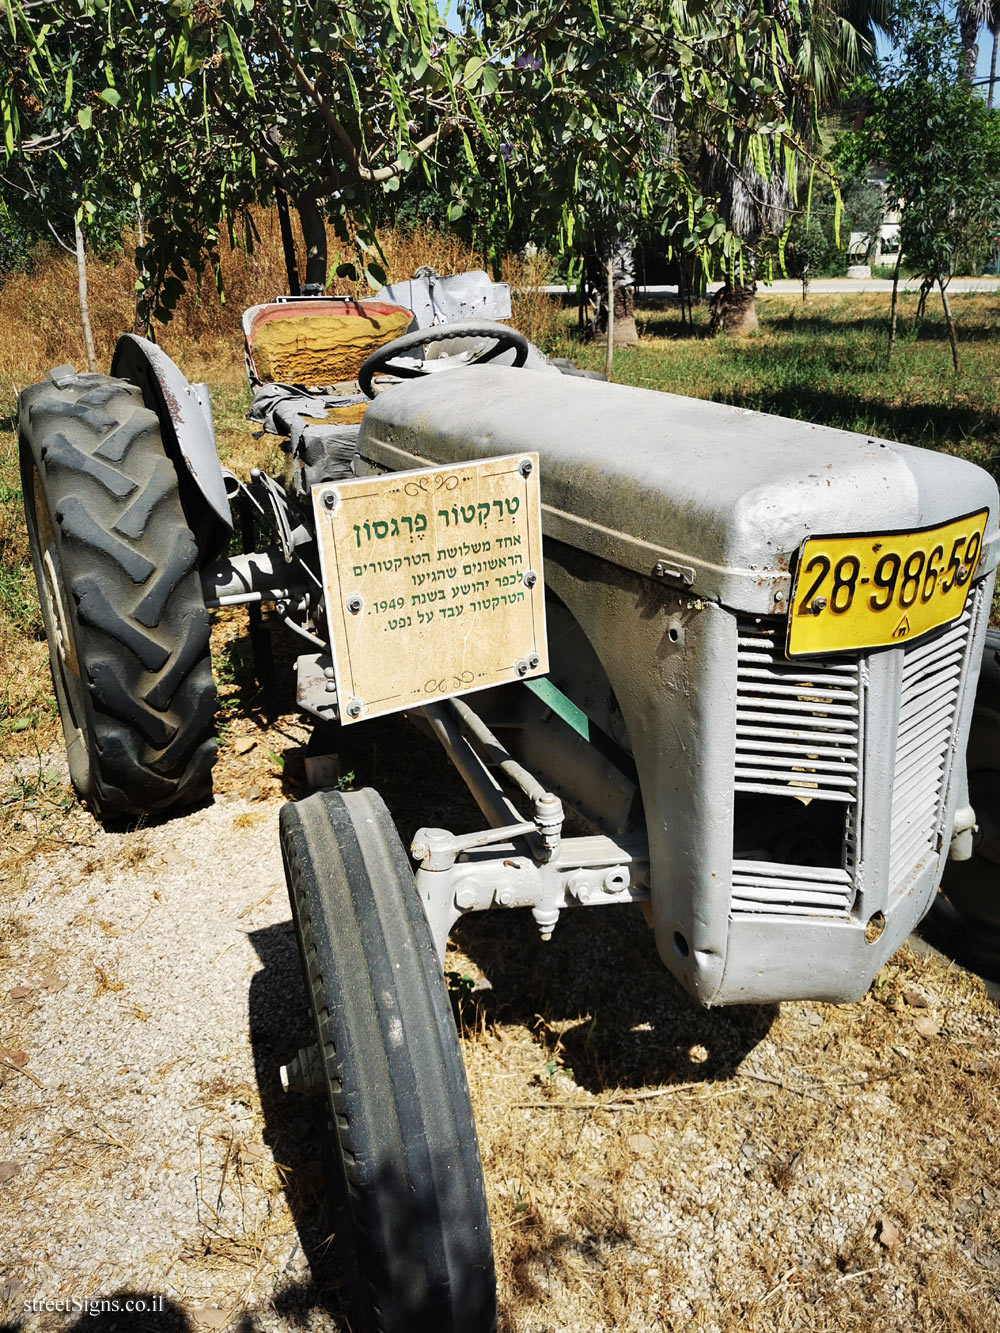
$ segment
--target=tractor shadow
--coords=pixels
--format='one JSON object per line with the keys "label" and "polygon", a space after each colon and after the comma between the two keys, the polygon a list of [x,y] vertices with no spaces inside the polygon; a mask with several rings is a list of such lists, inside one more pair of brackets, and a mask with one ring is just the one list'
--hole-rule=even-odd
{"label": "tractor shadow", "polygon": [[[577,1082],[595,1091],[725,1079],[767,1034],[778,1013],[777,1005],[741,1006],[705,1011],[691,999],[658,958],[653,937],[637,907],[577,907],[564,912],[550,941],[543,942],[529,910],[503,910],[471,914],[455,925],[451,942],[488,981],[488,989],[474,989],[461,977],[461,960],[451,955],[446,963],[458,1022],[471,1030],[479,1022],[524,1024],[559,1063],[572,1068]],[[342,738],[341,767],[353,775],[353,786],[374,786],[384,798],[406,847],[420,825],[464,831],[483,827],[483,819],[463,782],[437,741],[394,718],[383,718],[357,729],[347,728]]]}
{"label": "tractor shadow", "polygon": [[295,1056],[298,1049],[314,1040],[292,923],[288,921],[251,932],[249,937],[264,967],[251,978],[248,1006],[249,1030],[264,1126],[263,1137],[274,1159],[300,1244],[288,1262],[270,1303],[272,1309],[291,1324],[305,1322],[308,1311],[322,1310],[335,1327],[349,1327],[353,1263],[348,1241],[349,1229],[342,1188],[334,1172],[328,1169],[333,1153],[324,1098],[283,1092],[278,1068]]}
{"label": "tractor shadow", "polygon": [[549,942],[542,941],[529,910],[487,912],[463,919],[452,933],[453,943],[487,980],[472,987],[450,961],[449,978],[458,1021],[467,1029],[499,1023],[528,1027],[556,1065],[571,1071],[575,1082],[593,1093],[720,1081],[731,1077],[745,1057],[766,1037],[779,1012],[777,1004],[747,1005],[707,1011],[697,1006],[659,960],[652,934],[637,907],[574,908],[564,912]]}

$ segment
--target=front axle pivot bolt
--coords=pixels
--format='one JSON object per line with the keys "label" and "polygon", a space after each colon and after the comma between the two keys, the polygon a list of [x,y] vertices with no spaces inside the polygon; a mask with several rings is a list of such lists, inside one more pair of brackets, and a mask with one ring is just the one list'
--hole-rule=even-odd
{"label": "front axle pivot bolt", "polygon": [[456,892],[455,899],[456,906],[463,910],[467,910],[475,906],[477,897],[475,890],[470,886],[466,886],[461,888]]}

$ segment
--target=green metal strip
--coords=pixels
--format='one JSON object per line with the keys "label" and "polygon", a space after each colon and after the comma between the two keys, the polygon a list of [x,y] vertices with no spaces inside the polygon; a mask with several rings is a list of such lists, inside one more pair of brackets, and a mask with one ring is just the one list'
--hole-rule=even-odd
{"label": "green metal strip", "polygon": [[586,714],[548,679],[548,678],[541,677],[524,682],[528,688],[586,741],[590,742],[589,720]]}

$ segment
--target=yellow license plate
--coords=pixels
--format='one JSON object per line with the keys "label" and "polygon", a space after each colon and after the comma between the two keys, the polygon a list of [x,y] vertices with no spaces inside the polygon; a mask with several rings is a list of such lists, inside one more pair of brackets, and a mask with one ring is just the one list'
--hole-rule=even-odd
{"label": "yellow license plate", "polygon": [[942,525],[911,532],[808,538],[800,549],[794,579],[786,645],[786,656],[829,654],[908,642],[958,617],[963,611],[970,583],[979,560],[988,510],[984,509]]}

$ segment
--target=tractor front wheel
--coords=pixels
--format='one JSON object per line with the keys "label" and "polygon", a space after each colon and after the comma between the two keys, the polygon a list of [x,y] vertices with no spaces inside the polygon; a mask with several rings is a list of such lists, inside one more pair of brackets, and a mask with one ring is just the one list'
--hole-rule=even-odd
{"label": "tractor front wheel", "polygon": [[987,635],[973,715],[967,758],[970,801],[978,822],[971,860],[946,862],[942,882],[934,904],[923,926],[929,939],[956,960],[991,980],[1000,982],[1000,632],[990,631]]}
{"label": "tractor front wheel", "polygon": [[385,805],[374,790],[349,793],[321,792],[283,808],[279,820],[285,869],[337,1155],[334,1166],[351,1218],[364,1317],[378,1333],[492,1333],[496,1326],[495,1280],[483,1177],[468,1090],[447,989],[407,857]]}

